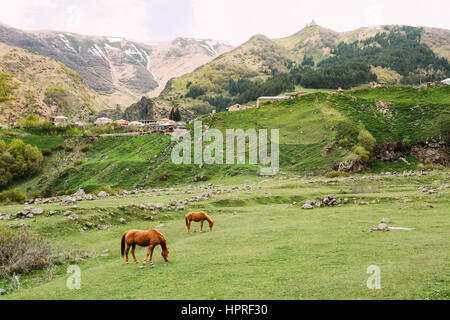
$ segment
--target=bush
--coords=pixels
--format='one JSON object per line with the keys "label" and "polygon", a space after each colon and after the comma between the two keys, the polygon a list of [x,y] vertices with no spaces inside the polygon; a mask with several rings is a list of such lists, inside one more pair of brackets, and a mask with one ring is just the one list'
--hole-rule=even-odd
{"label": "bush", "polygon": [[445,168],[446,167],[440,164],[429,163],[424,165],[425,164],[420,163],[417,165],[417,169],[420,170],[424,171],[439,170],[444,170]]}
{"label": "bush", "polygon": [[81,160],[77,160],[75,161],[74,162],[74,166],[79,166],[83,164],[83,161]]}
{"label": "bush", "polygon": [[0,188],[8,186],[14,179],[26,177],[34,175],[39,171],[43,161],[43,156],[37,147],[34,147],[29,144],[25,144],[23,140],[19,139],[13,139],[8,146],[4,140],[0,140]]}
{"label": "bush", "polygon": [[0,193],[0,203],[5,203],[9,204],[18,203],[22,203],[26,200],[26,196],[21,192],[17,190],[8,190],[10,191],[5,191]]}
{"label": "bush", "polygon": [[344,145],[357,143],[356,142],[359,133],[357,127],[354,122],[353,122],[349,120],[344,120],[339,122],[336,126],[336,137],[339,142]]}
{"label": "bush", "polygon": [[80,151],[84,153],[88,152],[90,150],[90,146],[89,145],[85,145],[81,147]]}
{"label": "bush", "polygon": [[358,138],[357,137],[359,144],[371,153],[373,150],[375,146],[376,142],[375,138],[372,136],[370,132],[365,129],[362,129],[359,131]]}
{"label": "bush", "polygon": [[45,156],[50,156],[52,154],[52,150],[50,149],[45,149],[41,150],[42,155]]}
{"label": "bush", "polygon": [[328,178],[344,177],[348,177],[350,173],[338,171],[337,170],[333,170],[328,172],[324,175]]}
{"label": "bush", "polygon": [[33,270],[40,269],[50,266],[53,262],[52,254],[50,245],[45,242],[40,236],[32,234],[27,231],[15,232],[4,227],[0,227],[0,276],[7,278],[15,274],[26,274]]}
{"label": "bush", "polygon": [[358,146],[360,145],[356,146],[355,146],[353,150],[358,156],[359,154],[360,159],[365,162],[368,162],[370,157],[370,152],[366,150],[363,146]]}

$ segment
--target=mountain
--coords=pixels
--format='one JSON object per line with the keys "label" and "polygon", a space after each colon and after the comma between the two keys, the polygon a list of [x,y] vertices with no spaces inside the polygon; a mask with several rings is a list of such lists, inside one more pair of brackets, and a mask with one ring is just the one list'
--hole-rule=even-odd
{"label": "mountain", "polygon": [[16,121],[31,113],[39,115],[44,118],[57,115],[65,115],[73,120],[86,120],[99,111],[109,107],[94,90],[87,85],[79,74],[54,59],[43,56],[30,51],[0,43],[0,122]]}
{"label": "mountain", "polygon": [[[192,72],[169,81],[154,104],[160,102],[166,105],[169,100],[173,106],[182,107],[182,112],[190,117],[216,109],[221,110],[226,103],[230,105],[236,102],[235,98],[247,90],[269,79],[278,79],[278,75],[301,69],[305,66],[314,68],[324,60],[337,55],[338,44],[347,44],[346,50],[352,49],[354,56],[369,53],[373,55],[371,61],[382,61],[380,64],[369,65],[370,71],[376,75],[380,81],[398,81],[407,75],[397,71],[389,61],[398,60],[399,54],[404,54],[409,49],[414,50],[414,58],[409,59],[408,63],[413,64],[417,57],[417,72],[429,76],[429,70],[423,68],[422,54],[429,61],[433,60],[437,64],[430,69],[445,64],[440,58],[449,59],[450,53],[450,30],[424,27],[420,28],[404,26],[385,26],[365,27],[352,31],[339,33],[318,25],[313,22],[298,32],[285,38],[270,39],[262,35],[255,35],[245,43],[231,51],[220,56],[211,62],[198,68]],[[406,43],[403,47],[399,45],[395,48],[390,41],[396,41],[399,37],[404,37]],[[346,62],[360,62],[367,63],[363,58],[355,59],[346,52]],[[356,72],[365,73],[366,66],[358,66]],[[282,80],[274,83],[282,92],[283,87]],[[388,48],[382,52],[375,52],[377,47]],[[395,61],[397,69],[406,69]],[[380,44],[381,40],[386,40],[384,47]],[[339,74],[339,69],[329,71]],[[409,77],[413,81],[417,76],[413,75]],[[409,38],[417,34],[418,38]],[[370,46],[376,48],[370,52]],[[445,72],[445,67],[438,72]],[[326,71],[322,76],[328,76]],[[363,51],[367,46],[369,50]],[[396,39],[393,35],[399,35]]]}
{"label": "mountain", "polygon": [[116,37],[88,36],[65,32],[49,31],[23,31],[0,23],[0,42],[30,50],[45,56],[53,58],[79,73],[88,84],[101,95],[106,102],[112,107],[125,107],[136,101],[144,95],[149,96],[157,96],[170,78],[179,76],[196,68],[210,61],[219,55],[232,49],[231,45],[209,39],[192,39],[178,38],[171,42],[153,43],[142,43]]}

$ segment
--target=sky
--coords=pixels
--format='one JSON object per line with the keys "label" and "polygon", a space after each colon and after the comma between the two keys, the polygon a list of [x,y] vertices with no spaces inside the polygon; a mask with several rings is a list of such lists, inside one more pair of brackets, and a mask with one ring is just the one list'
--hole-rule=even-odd
{"label": "sky", "polygon": [[256,34],[263,34],[271,38],[285,37],[298,31],[313,19],[321,26],[340,32],[353,30],[360,27],[384,24],[405,24],[415,26],[425,26],[450,29],[450,0],[343,0],[339,1],[311,0],[306,1],[300,0],[11,0],[0,0],[0,21],[16,28],[28,30],[52,30],[72,32],[81,34],[123,37],[133,40],[148,42],[168,41],[178,37],[210,38],[225,41],[237,46]]}

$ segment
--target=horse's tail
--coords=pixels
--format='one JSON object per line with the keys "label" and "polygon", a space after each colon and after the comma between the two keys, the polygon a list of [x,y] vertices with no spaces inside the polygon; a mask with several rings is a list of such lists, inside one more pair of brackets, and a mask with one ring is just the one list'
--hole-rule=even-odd
{"label": "horse's tail", "polygon": [[125,246],[125,237],[127,232],[124,232],[121,238],[121,254],[122,258],[124,256]]}

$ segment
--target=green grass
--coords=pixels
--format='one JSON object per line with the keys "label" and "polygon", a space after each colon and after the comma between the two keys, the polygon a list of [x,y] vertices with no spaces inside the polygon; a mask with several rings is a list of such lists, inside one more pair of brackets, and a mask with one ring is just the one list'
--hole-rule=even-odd
{"label": "green grass", "polygon": [[[32,230],[43,233],[52,244],[61,249],[80,249],[90,253],[91,257],[78,264],[81,269],[81,290],[67,290],[65,266],[58,266],[52,280],[48,280],[48,273],[41,271],[22,277],[22,290],[12,291],[7,280],[0,280],[0,286],[6,288],[9,293],[0,299],[448,299],[450,285],[448,262],[449,224],[447,210],[450,193],[447,188],[431,196],[417,191],[417,186],[428,184],[437,187],[446,182],[446,172],[419,177],[386,177],[375,180],[348,181],[308,184],[299,179],[282,180],[278,179],[262,183],[263,177],[251,183],[254,191],[248,192],[240,189],[214,196],[208,201],[189,203],[189,210],[204,209],[215,219],[214,230],[198,233],[198,223],[193,226],[193,234],[186,234],[183,216],[186,211],[170,212],[172,218],[165,217],[166,211],[156,215],[154,221],[143,221],[144,214],[130,209],[120,210],[116,205],[134,202],[166,202],[171,198],[184,199],[183,189],[174,191],[173,195],[133,198],[115,198],[79,203],[79,209],[73,209],[83,219],[111,223],[113,227],[105,231],[94,230],[79,234],[78,225],[59,214],[52,217],[40,216],[29,222]],[[170,250],[168,263],[163,263],[159,246],[154,253],[155,270],[148,266],[141,270],[134,264],[127,265],[120,259],[119,242],[122,231],[133,228],[142,229],[152,228],[161,224],[158,228],[166,237]],[[330,192],[350,199],[350,205],[302,210],[299,206],[307,199],[322,197]],[[381,268],[381,290],[370,290],[365,286],[369,275],[366,271],[371,264]],[[384,216],[392,220],[390,226],[413,227],[413,231],[393,230],[386,232],[367,232],[370,228],[375,227]],[[353,203],[353,199],[368,201],[376,199],[380,203],[361,206]],[[146,249],[140,248],[136,250],[137,259],[142,260]],[[125,226],[118,223],[119,217],[126,217],[129,223]],[[405,203],[401,199],[406,196],[413,201]],[[100,256],[106,248],[110,256]],[[231,185],[215,187],[229,190]],[[59,208],[53,203],[44,208]],[[299,204],[289,206],[294,200]]]}
{"label": "green grass", "polygon": [[[224,134],[227,129],[268,129],[270,139],[270,129],[279,129],[280,147],[280,172],[300,174],[323,174],[333,169],[341,162],[348,160],[356,160],[358,156],[352,152],[351,148],[338,145],[335,138],[337,124],[344,120],[351,120],[356,127],[360,121],[376,140],[378,146],[406,141],[413,143],[443,134],[450,130],[450,114],[448,108],[449,88],[445,86],[418,91],[414,88],[396,87],[347,91],[343,94],[334,94],[323,92],[314,92],[304,96],[265,105],[260,107],[238,112],[223,112],[201,117],[203,124],[220,130]],[[221,165],[214,164],[201,167],[197,164],[178,166],[173,164],[170,155],[171,148],[170,137],[156,134],[136,137],[118,137],[100,138],[92,142],[89,138],[70,138],[64,144],[76,147],[74,153],[60,153],[52,156],[46,161],[59,166],[47,165],[39,177],[44,180],[38,185],[39,179],[19,183],[15,188],[44,190],[44,194],[53,194],[62,190],[71,192],[81,187],[90,192],[103,186],[120,187],[126,189],[131,189],[142,185],[152,187],[191,183],[198,177],[206,177],[207,181],[215,183],[238,176],[253,177],[260,172],[258,165],[245,164]],[[369,172],[412,170],[416,168],[417,162],[405,166],[401,163],[385,164],[376,161],[368,167]],[[47,148],[60,144],[62,137],[56,136],[29,136],[22,139],[41,148]],[[92,145],[88,153],[80,153],[77,147],[83,145]],[[383,108],[378,101],[390,103]],[[74,165],[81,161],[82,165]]]}

